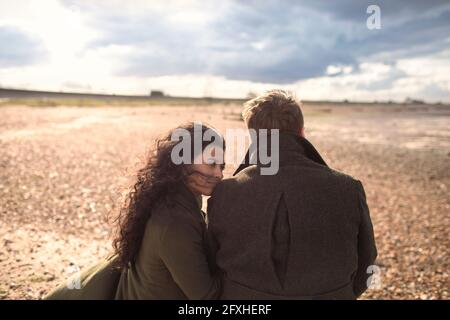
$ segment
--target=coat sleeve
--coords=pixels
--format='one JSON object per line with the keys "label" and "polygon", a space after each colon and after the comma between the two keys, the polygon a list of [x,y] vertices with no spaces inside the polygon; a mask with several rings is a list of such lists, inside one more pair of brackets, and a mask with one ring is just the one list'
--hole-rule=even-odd
{"label": "coat sleeve", "polygon": [[360,221],[358,237],[358,268],[354,279],[354,283],[353,287],[355,296],[358,297],[368,289],[368,279],[372,274],[367,272],[367,268],[372,265],[373,265],[377,256],[377,250],[374,237],[374,233],[368,206],[366,200],[366,195],[362,183],[357,180],[357,186],[360,209]]}
{"label": "coat sleeve", "polygon": [[207,254],[203,240],[201,228],[188,221],[174,221],[168,225],[161,239],[160,250],[160,256],[171,274],[173,279],[188,298],[189,299],[216,299],[220,294],[220,277],[211,274],[210,267],[208,263]]}
{"label": "coat sleeve", "polygon": [[104,259],[75,274],[65,282],[44,297],[45,300],[110,300],[114,298],[119,281],[121,272],[114,267],[117,257],[116,255]]}

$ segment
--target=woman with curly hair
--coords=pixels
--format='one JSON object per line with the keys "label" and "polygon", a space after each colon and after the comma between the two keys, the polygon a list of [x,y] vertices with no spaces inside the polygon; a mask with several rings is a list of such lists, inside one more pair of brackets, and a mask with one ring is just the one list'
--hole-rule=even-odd
{"label": "woman with curly hair", "polygon": [[[81,287],[78,291],[61,287],[48,295],[46,299],[103,299],[107,298],[124,299],[215,299],[220,295],[220,274],[215,271],[207,239],[205,216],[201,209],[202,195],[209,196],[218,182],[223,178],[222,172],[224,168],[223,156],[225,147],[223,138],[213,128],[196,123],[189,123],[172,130],[164,137],[156,141],[155,148],[151,149],[145,166],[137,172],[136,182],[126,197],[116,220],[117,233],[113,241],[114,255],[105,262],[86,270],[80,277]],[[183,139],[173,139],[175,135]],[[210,135],[210,140],[203,138]]]}

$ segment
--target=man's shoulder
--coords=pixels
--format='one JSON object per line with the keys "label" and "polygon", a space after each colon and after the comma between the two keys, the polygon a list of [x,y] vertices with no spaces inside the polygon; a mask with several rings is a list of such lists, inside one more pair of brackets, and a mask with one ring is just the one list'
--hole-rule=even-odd
{"label": "man's shoulder", "polygon": [[213,192],[212,196],[235,190],[235,189],[244,184],[251,182],[252,178],[258,175],[258,169],[256,165],[251,165],[232,176],[224,179],[218,184],[216,186]]}
{"label": "man's shoulder", "polygon": [[327,167],[323,167],[325,168],[317,178],[322,183],[327,186],[327,189],[331,190],[331,189],[344,191],[350,195],[357,193],[362,187],[361,181],[350,174]]}
{"label": "man's shoulder", "polygon": [[213,199],[218,197],[223,194],[223,193],[228,191],[233,190],[236,184],[236,180],[234,176],[229,178],[224,179],[216,185],[211,195],[210,199]]}
{"label": "man's shoulder", "polygon": [[360,181],[351,175],[328,167],[327,166],[327,171],[330,177],[345,182],[353,184],[355,184],[359,182]]}
{"label": "man's shoulder", "polygon": [[285,177],[295,177],[296,173],[301,174],[307,172],[311,172],[313,176],[319,176],[323,177],[327,179],[332,179],[353,184],[358,183],[360,181],[351,175],[331,168],[327,166],[317,164],[312,167],[308,166],[303,167],[301,166],[291,166],[281,167],[275,175],[260,175],[260,169],[257,165],[252,165],[244,169],[238,173],[234,176],[223,180],[225,187],[234,186],[242,184],[249,183],[257,177],[267,178],[280,176],[280,178]]}
{"label": "man's shoulder", "polygon": [[307,177],[307,183],[312,183],[314,180],[320,184],[323,183],[327,188],[334,187],[338,188],[343,187],[347,190],[360,190],[362,186],[361,182],[356,178],[351,175],[331,168],[326,166],[315,166],[314,168],[290,167],[280,168],[279,172],[275,175],[261,175],[259,169],[255,164],[244,169],[235,175],[221,181],[216,187],[212,195],[212,198],[230,197],[248,188],[252,188],[258,185],[270,185],[277,184],[282,180],[286,179],[287,184],[296,184],[301,180],[300,177]]}

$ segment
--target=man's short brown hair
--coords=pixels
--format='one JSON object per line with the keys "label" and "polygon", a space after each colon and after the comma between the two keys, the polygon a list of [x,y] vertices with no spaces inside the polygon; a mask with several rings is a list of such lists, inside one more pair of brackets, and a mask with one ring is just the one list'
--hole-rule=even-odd
{"label": "man's short brown hair", "polygon": [[301,109],[301,104],[297,101],[292,93],[281,90],[271,90],[262,95],[255,98],[244,103],[244,109],[242,113],[243,118],[249,129],[278,129],[281,131],[287,131],[298,134],[304,125],[303,115]]}

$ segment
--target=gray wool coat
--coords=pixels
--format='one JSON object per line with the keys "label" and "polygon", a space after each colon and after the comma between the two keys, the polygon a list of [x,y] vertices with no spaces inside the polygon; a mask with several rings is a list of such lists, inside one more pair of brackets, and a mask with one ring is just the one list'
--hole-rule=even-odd
{"label": "gray wool coat", "polygon": [[309,141],[299,136],[280,133],[280,168],[276,175],[260,175],[261,164],[253,165],[243,163],[231,178],[223,180],[215,189],[208,203],[208,232],[218,266],[224,274],[222,299],[355,299],[367,289],[367,267],[374,264],[377,253],[372,225],[363,186],[360,181],[329,168]]}

